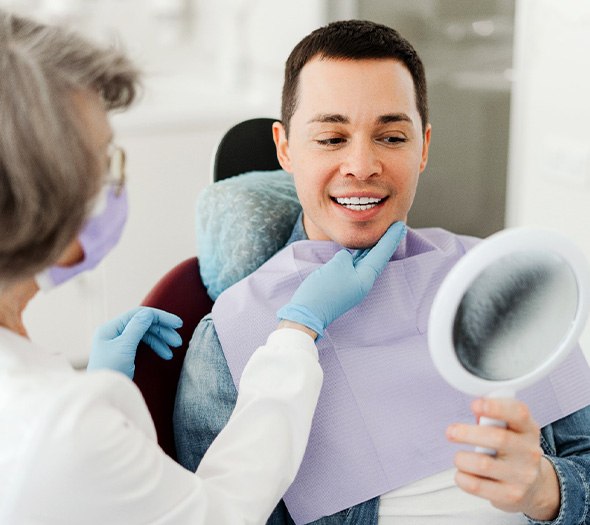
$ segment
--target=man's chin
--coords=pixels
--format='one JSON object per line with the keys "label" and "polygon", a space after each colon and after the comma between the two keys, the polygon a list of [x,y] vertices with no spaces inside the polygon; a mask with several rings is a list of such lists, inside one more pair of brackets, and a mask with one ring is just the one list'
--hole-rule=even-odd
{"label": "man's chin", "polygon": [[348,249],[353,249],[355,250],[371,248],[377,244],[377,243],[386,232],[390,225],[382,225],[379,227],[375,227],[353,231],[349,230],[338,232],[333,232],[333,241]]}
{"label": "man's chin", "polygon": [[384,232],[380,232],[375,234],[369,235],[348,236],[344,236],[340,239],[334,239],[335,242],[348,249],[355,249],[353,250],[365,249],[373,247],[380,239]]}
{"label": "man's chin", "polygon": [[307,235],[310,240],[330,240],[348,249],[354,250],[371,248],[375,245],[387,230],[390,224],[377,224],[373,223],[357,224],[346,224],[340,223],[337,228],[319,228],[304,215],[303,220],[303,225]]}

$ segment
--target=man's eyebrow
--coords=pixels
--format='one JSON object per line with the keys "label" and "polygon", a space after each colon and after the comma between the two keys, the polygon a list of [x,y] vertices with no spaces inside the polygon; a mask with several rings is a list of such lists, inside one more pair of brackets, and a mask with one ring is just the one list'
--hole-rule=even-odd
{"label": "man's eyebrow", "polygon": [[313,123],[334,123],[349,124],[350,120],[346,116],[339,114],[317,114],[308,121],[308,124]]}
{"label": "man's eyebrow", "polygon": [[403,113],[393,113],[389,114],[381,115],[377,120],[379,124],[385,124],[399,122],[406,122],[413,123],[411,119],[407,114]]}
{"label": "man's eyebrow", "polygon": [[[349,124],[350,122],[349,118],[341,114],[317,114],[308,121],[308,123],[332,123]],[[399,122],[404,122],[413,123],[412,119],[405,113],[392,113],[379,116],[377,119],[377,124],[385,124]]]}

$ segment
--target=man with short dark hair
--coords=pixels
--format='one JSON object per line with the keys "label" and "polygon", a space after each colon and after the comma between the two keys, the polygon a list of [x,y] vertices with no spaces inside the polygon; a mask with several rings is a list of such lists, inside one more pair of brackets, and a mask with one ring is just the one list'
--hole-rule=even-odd
{"label": "man with short dark hair", "polygon": [[[525,403],[514,400],[478,400],[472,404],[473,414],[508,421],[507,429],[484,428],[462,422],[447,428],[448,441],[497,449],[497,457],[460,451],[451,463],[455,452],[444,439],[445,430],[421,422],[435,412],[449,411],[449,423],[458,419],[454,407],[469,401],[457,399],[431,372],[424,356],[427,314],[435,291],[449,268],[477,241],[440,230],[411,230],[365,303],[333,325],[318,346],[326,378],[304,464],[287,498],[289,511],[296,522],[385,524],[472,523],[506,524],[553,520],[578,524],[589,504],[575,503],[567,495],[569,489],[587,500],[590,494],[584,481],[590,468],[590,440],[584,426],[590,423],[588,407],[539,430]],[[177,398],[175,419],[178,454],[185,467],[195,469],[210,442],[222,428],[234,402],[240,374],[240,357],[229,326],[250,325],[253,336],[267,314],[265,302],[279,301],[282,286],[288,289],[291,265],[305,274],[307,262],[320,263],[325,260],[324,245],[308,241],[334,241],[337,245],[355,249],[372,247],[394,221],[406,221],[420,175],[426,166],[431,135],[424,71],[415,49],[393,29],[367,21],[345,21],[330,24],[311,33],[296,46],[286,63],[281,122],[274,123],[273,130],[280,166],[292,175],[303,212],[286,248],[254,274],[222,295],[210,316],[203,319],[187,354]],[[268,523],[291,523],[286,508],[279,506]],[[389,380],[379,374],[390,365],[392,371]],[[400,427],[390,428],[393,417],[399,417]],[[566,449],[576,441],[575,458]],[[381,327],[385,314],[393,328]],[[281,266],[286,274],[273,281]],[[414,452],[407,466],[403,466],[410,451]]]}

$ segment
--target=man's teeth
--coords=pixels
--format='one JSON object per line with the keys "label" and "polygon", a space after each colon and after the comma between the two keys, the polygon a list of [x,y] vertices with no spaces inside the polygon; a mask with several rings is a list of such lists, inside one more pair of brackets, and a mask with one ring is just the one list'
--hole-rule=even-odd
{"label": "man's teeth", "polygon": [[335,199],[337,203],[346,207],[349,209],[354,210],[360,211],[369,209],[374,207],[383,200],[379,198],[365,197],[347,197],[345,198],[337,198]]}

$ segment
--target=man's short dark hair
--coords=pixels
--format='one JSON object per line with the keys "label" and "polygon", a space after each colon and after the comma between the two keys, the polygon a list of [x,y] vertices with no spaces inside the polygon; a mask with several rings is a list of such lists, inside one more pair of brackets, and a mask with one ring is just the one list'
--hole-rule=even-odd
{"label": "man's short dark hair", "polygon": [[413,46],[395,30],[387,26],[369,21],[355,20],[345,20],[331,23],[312,32],[296,45],[286,62],[282,96],[281,119],[288,136],[290,121],[297,105],[297,92],[300,73],[305,64],[318,55],[320,58],[351,60],[374,59],[393,59],[402,63],[409,71],[413,79],[417,109],[421,118],[423,133],[428,122],[427,89],[424,68],[422,62]]}

